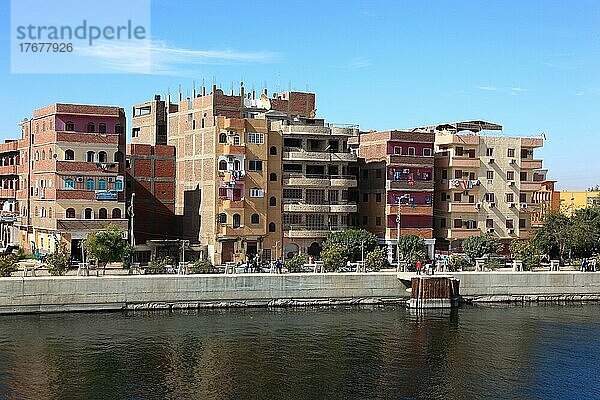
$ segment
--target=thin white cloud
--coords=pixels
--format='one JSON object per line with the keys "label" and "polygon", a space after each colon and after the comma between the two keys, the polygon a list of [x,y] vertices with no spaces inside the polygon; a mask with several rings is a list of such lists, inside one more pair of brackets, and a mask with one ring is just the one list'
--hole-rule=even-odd
{"label": "thin white cloud", "polygon": [[351,59],[348,65],[349,68],[354,69],[366,68],[372,65],[370,60],[368,58],[364,57],[358,57]]}
{"label": "thin white cloud", "polygon": [[166,75],[184,75],[191,72],[193,66],[200,65],[219,65],[239,63],[262,63],[272,61],[278,57],[277,53],[265,51],[240,51],[231,49],[209,50],[186,49],[170,46],[167,42],[158,40],[111,42],[107,41],[88,47],[79,49],[79,55],[102,63],[107,68],[117,72]]}
{"label": "thin white cloud", "polygon": [[476,88],[481,90],[488,91],[499,91],[502,90],[498,88],[493,86],[477,86]]}
{"label": "thin white cloud", "polygon": [[477,89],[485,91],[498,92],[508,92],[512,95],[515,96],[524,91],[526,90],[522,88],[517,86],[513,87],[506,87],[508,88],[488,85],[483,85],[481,86],[476,86]]}
{"label": "thin white cloud", "polygon": [[583,96],[585,93],[585,91],[580,91],[576,93],[575,92],[575,96]]}
{"label": "thin white cloud", "polygon": [[510,90],[516,92],[522,92],[524,89],[520,87],[511,87]]}

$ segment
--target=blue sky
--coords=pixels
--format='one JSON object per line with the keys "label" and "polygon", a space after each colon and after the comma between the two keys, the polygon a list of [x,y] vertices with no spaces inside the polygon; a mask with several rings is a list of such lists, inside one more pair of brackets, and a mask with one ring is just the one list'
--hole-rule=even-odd
{"label": "blue sky", "polygon": [[596,123],[600,102],[600,1],[498,1],[492,2],[470,1],[331,1],[327,2],[285,1],[178,1],[154,0],[152,4],[153,74],[136,73],[135,65],[124,62],[120,74],[11,74],[9,55],[9,2],[3,1],[0,7],[0,85],[1,89],[0,138],[18,136],[17,122],[32,115],[32,109],[54,102],[69,102],[125,106],[129,119],[131,105],[150,99],[156,93],[176,92],[179,84],[189,91],[195,78],[198,87],[204,77],[209,86],[214,78],[227,91],[243,80],[247,89],[260,89],[266,81],[270,93],[277,89],[311,90],[317,93],[317,114],[335,123],[357,123],[364,129],[393,129],[468,119],[484,119],[503,124],[506,135],[537,135],[546,131],[548,140],[538,154],[561,189],[581,190],[600,183],[597,128]]}

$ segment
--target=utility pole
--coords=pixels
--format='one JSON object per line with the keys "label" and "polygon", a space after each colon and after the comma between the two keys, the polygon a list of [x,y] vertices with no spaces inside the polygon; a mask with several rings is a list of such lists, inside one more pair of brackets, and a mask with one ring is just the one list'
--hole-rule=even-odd
{"label": "utility pole", "polygon": [[400,245],[401,229],[401,200],[406,198],[410,198],[410,195],[406,194],[403,195],[398,197],[397,200],[398,206],[396,222],[397,224],[397,246],[396,250],[397,262],[397,270],[400,271],[400,248],[399,243]]}
{"label": "utility pole", "polygon": [[[364,269],[364,240],[362,240],[361,243],[361,270]],[[365,271],[366,273],[366,270]]]}

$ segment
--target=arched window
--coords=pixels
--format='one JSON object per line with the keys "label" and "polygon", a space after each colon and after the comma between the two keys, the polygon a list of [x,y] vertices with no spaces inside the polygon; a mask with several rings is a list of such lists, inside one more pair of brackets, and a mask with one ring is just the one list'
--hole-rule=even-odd
{"label": "arched window", "polygon": [[90,208],[86,208],[84,211],[84,219],[93,219],[93,210]]}
{"label": "arched window", "polygon": [[95,160],[95,153],[92,151],[88,151],[86,154],[86,161],[89,162],[94,162]]}
{"label": "arched window", "polygon": [[276,231],[276,227],[275,223],[271,222],[270,224],[269,222],[269,226],[268,228],[269,232],[274,232]]}
{"label": "arched window", "polygon": [[114,162],[122,162],[123,160],[123,156],[122,152],[118,151],[114,153]]}
{"label": "arched window", "polygon": [[35,153],[34,160],[37,161],[39,160],[39,153],[37,150]]}
{"label": "arched window", "polygon": [[74,160],[74,151],[69,149],[65,151],[65,160]]}
{"label": "arched window", "polygon": [[227,161],[225,160],[221,160],[219,161],[219,165],[218,167],[219,171],[223,171],[227,170]]}
{"label": "arched window", "polygon": [[108,162],[107,161],[107,153],[103,151],[100,151],[98,154],[98,161],[102,163]]}
{"label": "arched window", "polygon": [[277,148],[275,146],[271,146],[270,149],[270,155],[277,155]]}
{"label": "arched window", "polygon": [[106,124],[104,123],[99,123],[98,129],[99,133],[106,133]]}
{"label": "arched window", "polygon": [[46,129],[46,123],[44,120],[42,123],[42,131],[44,132]]}
{"label": "arched window", "polygon": [[86,190],[95,190],[95,183],[93,179],[89,178],[86,181]]}
{"label": "arched window", "polygon": [[75,209],[73,208],[70,208],[66,209],[66,218],[75,218]]}
{"label": "arched window", "polygon": [[225,213],[221,213],[217,215],[219,216],[218,217],[217,222],[222,224],[226,224],[227,222],[227,215]]}
{"label": "arched window", "polygon": [[271,196],[269,200],[269,206],[276,206],[277,201],[276,198],[277,197]]}
{"label": "arched window", "polygon": [[258,213],[257,215],[256,213],[251,215],[251,223],[254,224],[258,224],[260,219]]}
{"label": "arched window", "polygon": [[41,159],[44,160],[45,160],[46,156],[45,150],[42,150],[41,155]]}
{"label": "arched window", "polygon": [[234,159],[234,170],[239,171],[242,169],[241,166],[241,161],[236,159],[235,161]]}
{"label": "arched window", "polygon": [[51,206],[48,210],[48,218],[52,218],[52,209]]}
{"label": "arched window", "polygon": [[53,151],[50,147],[48,150],[48,158],[51,159],[53,158]]}
{"label": "arched window", "polygon": [[219,142],[220,144],[224,144],[227,143],[227,137],[226,133],[220,133],[219,136]]}
{"label": "arched window", "polygon": [[41,207],[40,212],[40,217],[46,217],[46,211],[44,207]]}
{"label": "arched window", "polygon": [[87,132],[90,133],[94,133],[95,131],[95,124],[93,122],[89,122],[87,125]]}
{"label": "arched window", "polygon": [[66,178],[65,180],[64,178],[64,186],[63,184],[64,189],[74,189],[74,180],[70,178]]}
{"label": "arched window", "polygon": [[71,121],[67,121],[65,125],[65,130],[68,131],[73,131],[75,130],[74,125],[75,124]]}
{"label": "arched window", "polygon": [[39,133],[39,123],[36,123],[35,132],[36,134]]}
{"label": "arched window", "polygon": [[270,181],[272,182],[276,182],[277,180],[277,174],[273,172],[274,173],[270,173]]}
{"label": "arched window", "polygon": [[112,211],[112,218],[115,219],[120,219],[122,216],[121,209],[119,208],[114,208]]}
{"label": "arched window", "polygon": [[107,219],[107,210],[104,208],[100,208],[98,212],[98,215],[99,219]]}
{"label": "arched window", "polygon": [[234,214],[233,217],[233,228],[239,228],[241,224],[241,216],[238,214]]}
{"label": "arched window", "polygon": [[34,209],[34,216],[38,217],[39,215],[38,210],[39,212],[37,205]]}
{"label": "arched window", "polygon": [[114,185],[114,190],[118,191],[122,191],[123,189],[123,181],[121,180],[115,180]]}
{"label": "arched window", "polygon": [[118,124],[116,124],[114,130],[116,134],[120,134],[123,133],[122,125]]}
{"label": "arched window", "polygon": [[102,178],[98,180],[98,190],[106,190],[106,180]]}

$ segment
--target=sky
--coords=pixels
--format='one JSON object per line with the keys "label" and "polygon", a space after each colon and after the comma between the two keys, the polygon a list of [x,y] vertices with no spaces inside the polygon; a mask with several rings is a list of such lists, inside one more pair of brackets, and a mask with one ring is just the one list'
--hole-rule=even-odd
{"label": "sky", "polygon": [[537,154],[560,189],[582,190],[600,183],[597,126],[600,101],[600,2],[596,1],[339,1],[151,1],[151,69],[141,68],[130,58],[137,53],[126,50],[115,63],[115,57],[99,51],[95,56],[99,63],[110,61],[115,74],[10,74],[10,2],[0,1],[0,84],[1,92],[0,139],[19,137],[18,121],[31,116],[34,109],[57,102],[115,105],[124,107],[130,120],[132,105],[149,100],[156,94],[176,93],[180,84],[184,93],[191,91],[194,79],[198,88],[204,78],[208,87],[214,80],[227,92],[243,80],[246,90],[261,89],[266,82],[269,93],[278,90],[308,90],[317,93],[317,115],[331,122],[360,124],[361,129],[397,129],[471,119],[483,119],[504,125],[504,135],[537,136],[545,131],[547,140]]}

